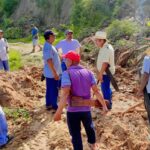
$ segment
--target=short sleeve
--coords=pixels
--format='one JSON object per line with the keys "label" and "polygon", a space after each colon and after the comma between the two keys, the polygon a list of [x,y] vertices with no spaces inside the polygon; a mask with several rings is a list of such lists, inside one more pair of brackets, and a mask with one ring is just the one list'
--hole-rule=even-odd
{"label": "short sleeve", "polygon": [[110,50],[106,49],[105,49],[102,54],[101,59],[102,62],[106,63],[110,63],[110,57],[112,57],[112,54]]}
{"label": "short sleeve", "polygon": [[57,43],[55,47],[58,48],[56,49],[62,48],[62,42],[60,41],[61,42]]}
{"label": "short sleeve", "polygon": [[48,61],[46,60],[51,59],[53,58],[53,50],[51,46],[49,45],[45,45],[43,51],[43,56],[44,60]]}
{"label": "short sleeve", "polygon": [[150,59],[147,55],[144,59],[143,66],[143,74],[144,72],[149,74],[150,72]]}
{"label": "short sleeve", "polygon": [[96,85],[96,79],[92,71],[91,73],[91,85]]}
{"label": "short sleeve", "polygon": [[61,86],[62,88],[67,86],[71,86],[71,81],[69,75],[67,71],[64,71],[62,75],[61,84]]}
{"label": "short sleeve", "polygon": [[7,39],[4,39],[5,43],[5,45],[8,49],[8,44]]}
{"label": "short sleeve", "polygon": [[76,48],[80,48],[81,46],[81,45],[77,39],[76,41]]}

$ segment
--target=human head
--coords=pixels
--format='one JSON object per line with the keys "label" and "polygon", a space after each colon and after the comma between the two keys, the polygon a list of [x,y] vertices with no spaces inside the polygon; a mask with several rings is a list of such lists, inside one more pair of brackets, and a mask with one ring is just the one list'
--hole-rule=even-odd
{"label": "human head", "polygon": [[102,48],[104,44],[105,44],[107,40],[107,36],[106,32],[99,31],[98,30],[95,34],[94,38],[97,46],[101,48]]}
{"label": "human head", "polygon": [[73,37],[73,31],[71,30],[66,30],[65,32],[66,38],[67,40],[71,40]]}
{"label": "human head", "polygon": [[31,24],[32,29],[34,27],[36,26],[33,24]]}
{"label": "human head", "polygon": [[50,30],[46,30],[44,33],[44,36],[45,40],[52,44],[55,40],[55,33],[54,32]]}
{"label": "human head", "polygon": [[4,37],[3,36],[3,30],[0,30],[0,38]]}
{"label": "human head", "polygon": [[78,65],[80,62],[80,56],[77,52],[73,51],[69,51],[66,55],[62,56],[66,59],[66,64],[67,68],[73,65]]}

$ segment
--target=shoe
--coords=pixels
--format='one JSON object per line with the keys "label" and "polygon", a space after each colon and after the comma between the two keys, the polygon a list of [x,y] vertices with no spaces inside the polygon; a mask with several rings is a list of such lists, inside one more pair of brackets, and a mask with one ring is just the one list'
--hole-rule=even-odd
{"label": "shoe", "polygon": [[43,73],[41,76],[41,81],[44,81],[45,79],[45,77]]}
{"label": "shoe", "polygon": [[11,142],[14,138],[14,136],[8,135],[7,136],[8,140],[7,143],[0,146],[0,149],[3,149],[6,145],[10,143],[10,140]]}
{"label": "shoe", "polygon": [[53,109],[53,107],[51,106],[46,106],[46,110],[49,111]]}

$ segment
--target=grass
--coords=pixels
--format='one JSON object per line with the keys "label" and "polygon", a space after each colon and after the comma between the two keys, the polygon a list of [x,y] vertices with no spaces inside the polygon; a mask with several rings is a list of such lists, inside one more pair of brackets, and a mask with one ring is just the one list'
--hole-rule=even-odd
{"label": "grass", "polygon": [[19,51],[15,50],[10,50],[9,53],[9,60],[10,70],[12,71],[17,70],[21,68],[23,66],[22,62],[21,58],[22,60],[21,55],[21,53]]}
{"label": "grass", "polygon": [[23,109],[19,108],[12,109],[10,108],[4,107],[4,111],[7,117],[13,119],[15,121],[20,118],[22,118],[26,120],[30,119],[30,114],[27,110],[22,108]]}
{"label": "grass", "polygon": [[26,37],[17,39],[8,39],[8,42],[11,43],[16,43],[20,42],[27,43],[31,42],[32,40],[31,36]]}

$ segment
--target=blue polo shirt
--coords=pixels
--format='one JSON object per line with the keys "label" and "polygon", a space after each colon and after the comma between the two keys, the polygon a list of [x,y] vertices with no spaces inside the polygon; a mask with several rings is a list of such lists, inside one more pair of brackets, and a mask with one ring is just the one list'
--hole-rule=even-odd
{"label": "blue polo shirt", "polygon": [[38,28],[34,27],[35,28],[32,28],[31,32],[32,36],[36,36],[34,35],[38,34],[39,30],[38,32]]}
{"label": "blue polo shirt", "polygon": [[51,59],[54,65],[54,69],[55,68],[58,75],[60,75],[62,73],[61,66],[61,62],[57,51],[55,47],[49,43],[47,42],[46,41],[43,48],[43,52],[44,68],[44,76],[47,78],[54,78],[52,71],[48,65],[47,60],[50,59]]}

